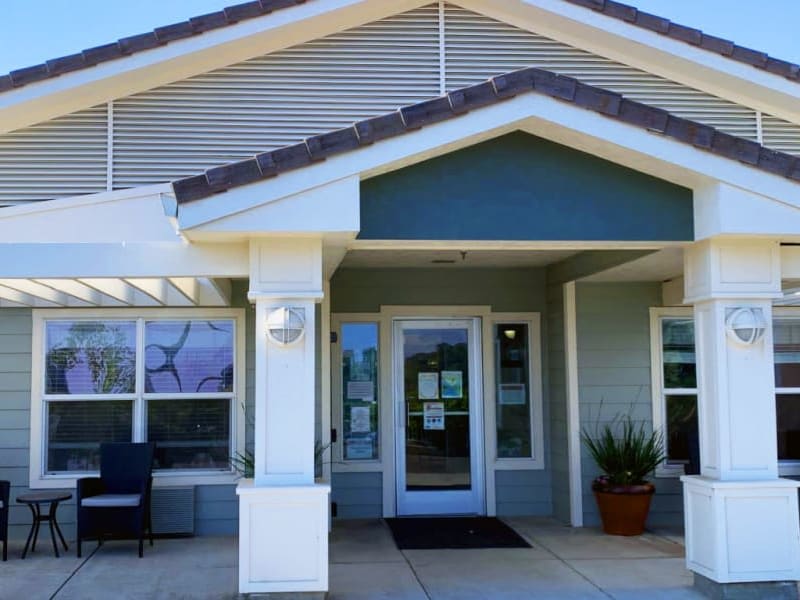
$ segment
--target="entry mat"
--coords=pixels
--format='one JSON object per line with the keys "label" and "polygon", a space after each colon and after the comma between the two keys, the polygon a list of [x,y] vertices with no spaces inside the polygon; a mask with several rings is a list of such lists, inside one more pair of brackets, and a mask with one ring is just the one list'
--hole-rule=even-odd
{"label": "entry mat", "polygon": [[398,549],[464,549],[487,548],[530,548],[529,544],[511,528],[497,518],[485,517],[445,517],[439,518],[426,517],[422,518],[393,518],[385,519],[391,530]]}

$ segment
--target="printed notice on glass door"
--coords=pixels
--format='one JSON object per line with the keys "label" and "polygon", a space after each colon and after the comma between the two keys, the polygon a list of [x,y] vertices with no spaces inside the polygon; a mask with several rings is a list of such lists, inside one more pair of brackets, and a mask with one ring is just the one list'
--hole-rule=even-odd
{"label": "printed notice on glass door", "polygon": [[418,397],[420,400],[439,399],[439,373],[418,373]]}
{"label": "printed notice on glass door", "polygon": [[423,405],[423,422],[425,430],[444,430],[445,415],[443,402],[425,402]]}
{"label": "printed notice on glass door", "polygon": [[370,415],[370,406],[355,406],[350,408],[350,431],[353,433],[369,433],[371,430]]}
{"label": "printed notice on glass door", "polygon": [[442,390],[441,397],[444,399],[459,399],[463,397],[463,378],[462,371],[441,371],[441,384]]}

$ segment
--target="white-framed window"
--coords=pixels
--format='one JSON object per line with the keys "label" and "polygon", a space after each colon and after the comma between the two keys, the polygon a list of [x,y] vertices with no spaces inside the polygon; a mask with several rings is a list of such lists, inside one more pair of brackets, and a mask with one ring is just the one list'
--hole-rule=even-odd
{"label": "white-framed window", "polygon": [[491,363],[489,371],[493,379],[486,387],[489,392],[487,400],[493,404],[488,413],[490,417],[486,427],[490,430],[490,441],[494,449],[496,469],[544,469],[544,454],[541,380],[542,374],[540,336],[540,315],[536,313],[492,313],[489,320],[490,334],[487,341],[491,346]]}
{"label": "white-framed window", "polygon": [[231,457],[244,450],[243,363],[244,311],[235,309],[157,309],[35,310],[33,314],[33,338],[31,437],[31,487],[65,487],[77,478],[99,471],[99,444],[104,441],[153,441],[156,445],[154,470],[158,482],[212,483],[233,481]]}
{"label": "white-framed window", "polygon": [[[693,311],[691,307],[651,308],[651,350],[654,427],[663,430],[665,439],[667,459],[657,471],[657,476],[675,476],[683,474],[683,465],[688,462],[691,444],[697,444],[697,390],[695,360]],[[775,372],[776,432],[780,475],[800,475],[800,310],[792,307],[774,307],[773,312],[773,341]]]}
{"label": "white-framed window", "polygon": [[657,470],[657,476],[678,476],[684,473],[684,465],[688,463],[693,445],[697,444],[697,383],[695,354],[693,309],[689,307],[651,308],[651,367],[654,429],[661,430],[664,436],[666,459]]}
{"label": "white-framed window", "polygon": [[333,444],[333,458],[336,470],[373,471],[381,469],[381,413],[382,407],[379,352],[381,329],[380,314],[337,314],[333,316],[332,329],[336,336],[336,342],[332,347],[332,358],[331,365],[333,385],[332,421],[338,443]]}

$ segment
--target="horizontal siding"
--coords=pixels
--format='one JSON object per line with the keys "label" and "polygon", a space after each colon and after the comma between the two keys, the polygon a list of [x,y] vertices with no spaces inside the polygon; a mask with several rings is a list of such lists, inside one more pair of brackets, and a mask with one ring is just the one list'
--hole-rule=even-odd
{"label": "horizontal siding", "polygon": [[496,504],[498,516],[519,516],[523,515],[540,516],[549,516],[553,514],[550,475],[549,471],[539,470],[500,470],[495,472]]}
{"label": "horizontal siding", "polygon": [[[581,283],[577,284],[578,366],[581,427],[591,433],[620,416],[627,415],[648,427],[652,426],[652,406],[650,372],[649,308],[661,304],[661,286],[659,282],[607,284]],[[682,501],[680,481],[672,479],[655,479],[657,489],[648,521],[649,526],[681,525],[683,521]],[[590,526],[599,525],[599,517],[591,488],[592,481],[598,473],[597,466],[583,445],[581,450],[584,523]]]}
{"label": "horizontal siding", "polygon": [[383,513],[382,484],[382,472],[333,472],[332,476],[331,489],[331,502],[336,503],[337,518],[347,519],[352,518],[380,518]]}
{"label": "horizontal siding", "polygon": [[235,485],[200,485],[195,487],[195,535],[235,535],[238,531],[238,509],[239,505]]}

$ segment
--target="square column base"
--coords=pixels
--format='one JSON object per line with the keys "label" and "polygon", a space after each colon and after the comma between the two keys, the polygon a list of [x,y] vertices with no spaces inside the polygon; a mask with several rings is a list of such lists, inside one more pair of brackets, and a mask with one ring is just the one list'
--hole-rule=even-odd
{"label": "square column base", "polygon": [[800,519],[798,515],[798,489],[800,482],[784,479],[776,479],[761,481],[722,481],[699,476],[683,476],[686,541],[686,568],[717,583],[788,581],[800,579]]}
{"label": "square column base", "polygon": [[797,581],[790,581],[757,582],[741,583],[718,583],[695,572],[694,577],[694,588],[706,597],[715,600],[799,600]]}
{"label": "square column base", "polygon": [[[267,597],[284,597],[280,593],[292,592],[325,593],[328,589],[328,523],[330,486],[326,485],[254,486],[252,480],[244,480],[236,487],[239,498],[239,594],[271,594]],[[317,597],[298,594],[300,598]]]}

